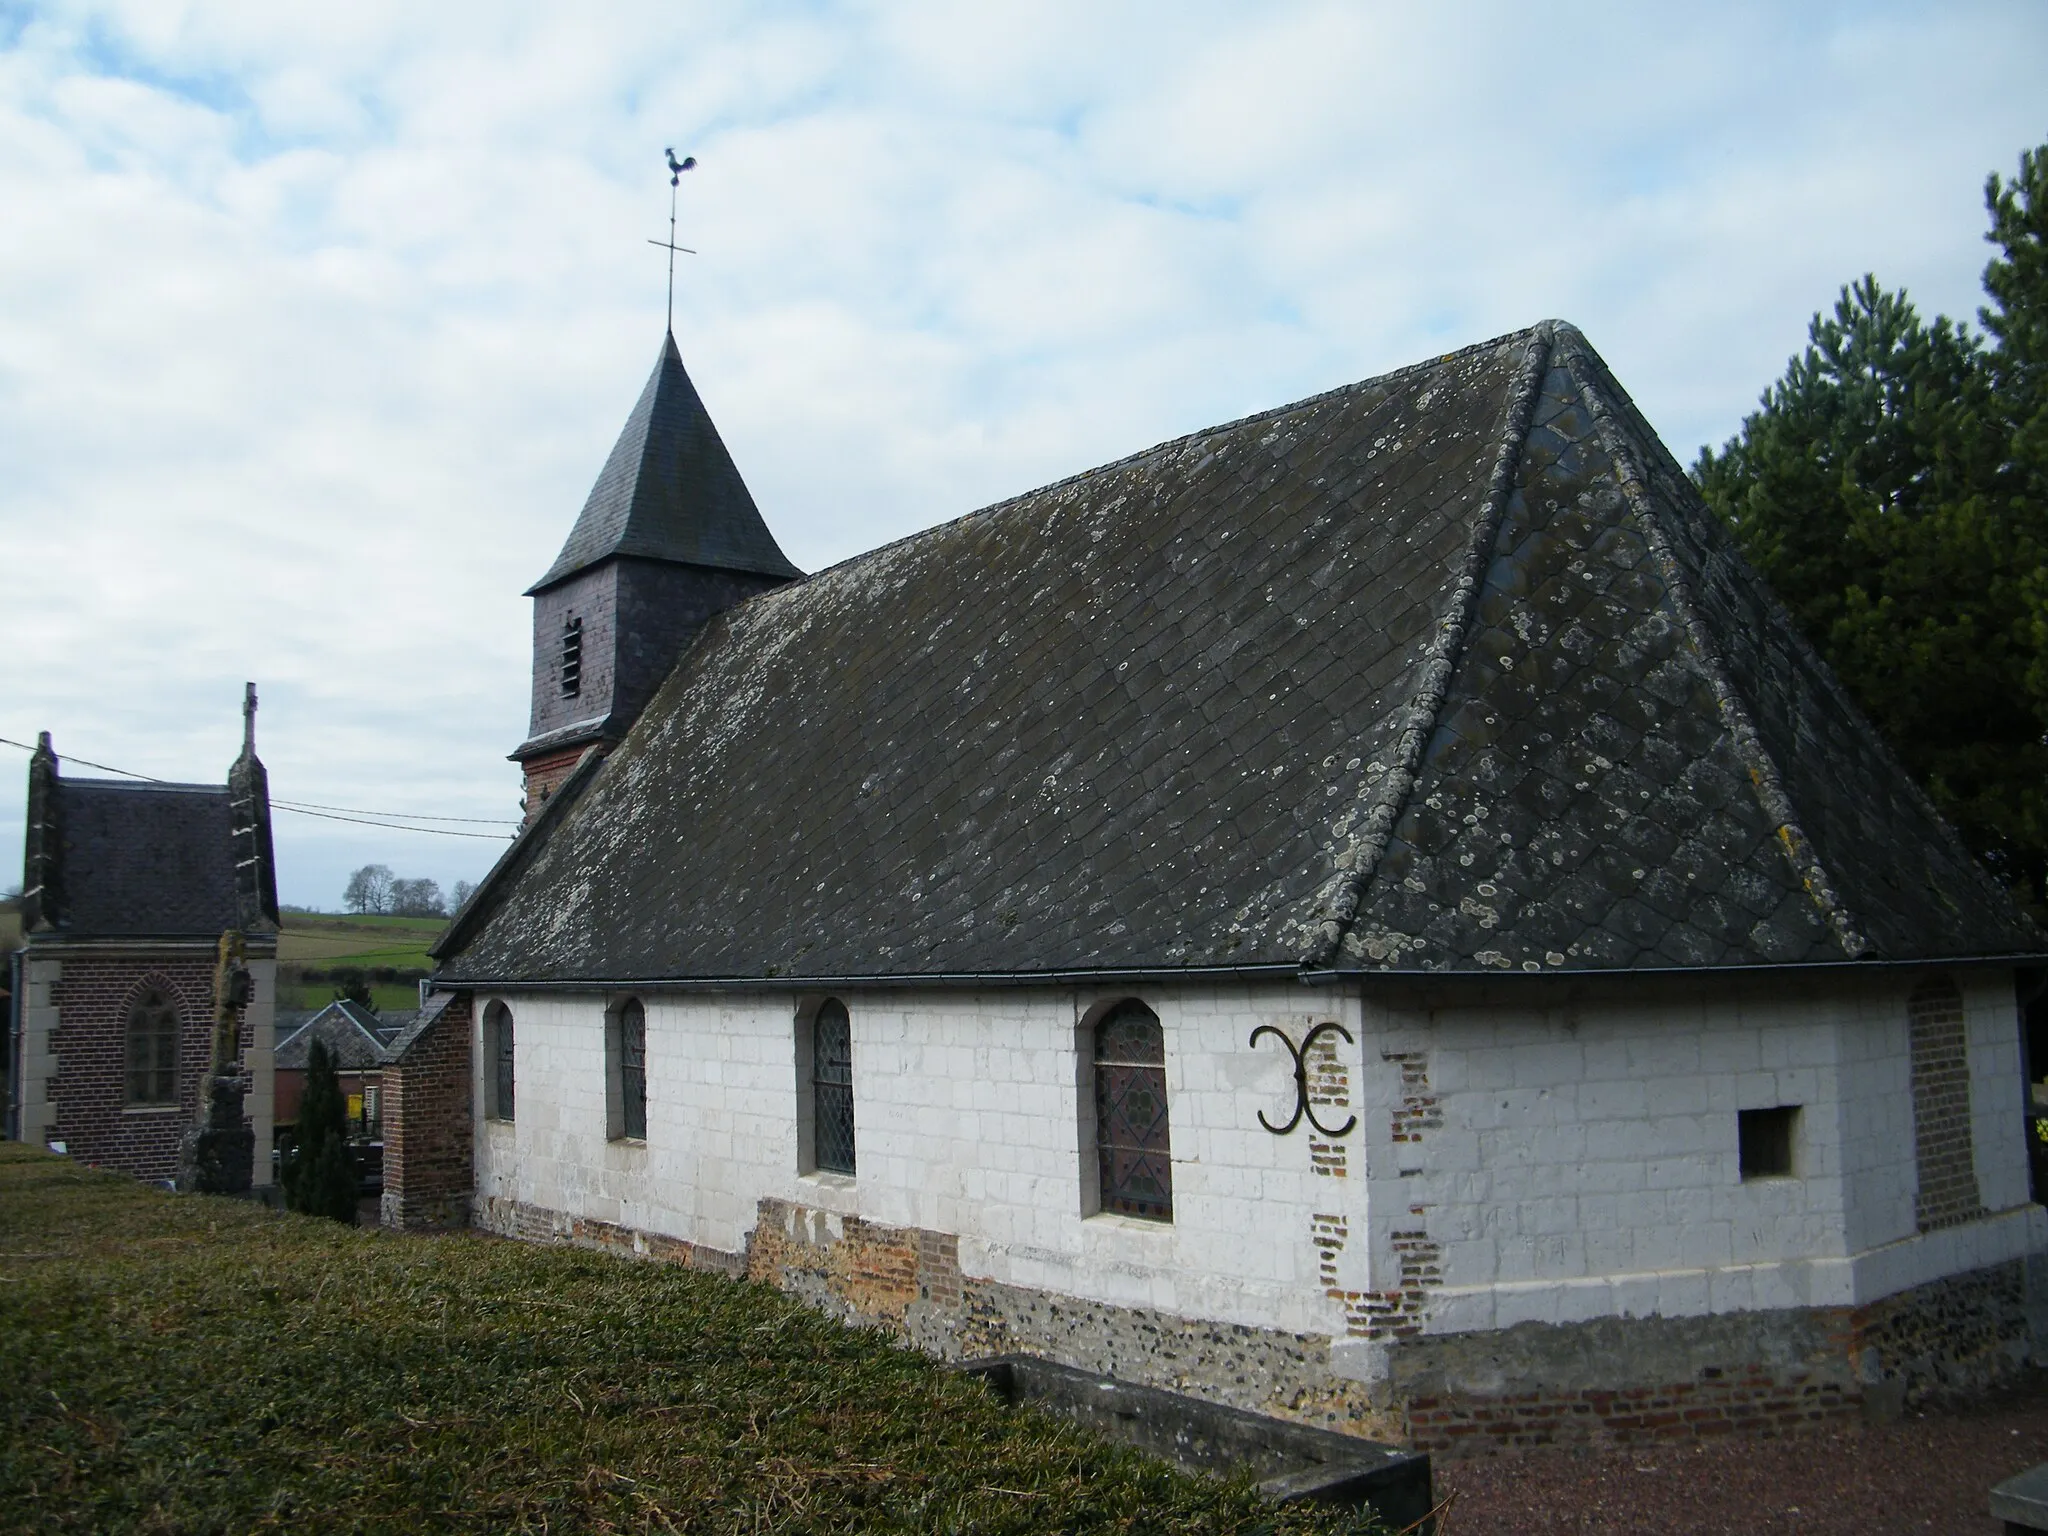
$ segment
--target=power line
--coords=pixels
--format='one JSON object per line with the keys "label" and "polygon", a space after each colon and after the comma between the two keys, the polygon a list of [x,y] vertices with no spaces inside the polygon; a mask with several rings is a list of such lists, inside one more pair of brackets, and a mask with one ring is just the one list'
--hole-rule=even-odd
{"label": "power line", "polygon": [[410,820],[513,826],[520,824],[514,818],[478,818],[385,811],[311,803],[291,802],[273,799],[271,805],[304,811],[340,812],[359,815],[389,817]]}
{"label": "power line", "polygon": [[[414,813],[365,811],[350,815],[334,813],[359,808],[328,807],[272,800],[271,807],[320,818],[429,835],[453,836],[494,841],[507,840],[510,835],[459,831],[436,827],[409,825],[406,821],[366,819],[376,817],[408,818],[413,821],[439,821],[508,826],[517,824],[509,820],[435,816]],[[67,756],[62,760],[150,783],[169,782],[152,776],[74,756]],[[0,736],[0,744],[31,752],[37,748]]]}

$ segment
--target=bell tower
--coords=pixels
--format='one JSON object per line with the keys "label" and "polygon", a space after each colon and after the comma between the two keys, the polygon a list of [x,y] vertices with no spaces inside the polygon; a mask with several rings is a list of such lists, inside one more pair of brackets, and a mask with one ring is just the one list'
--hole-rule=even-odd
{"label": "bell tower", "polygon": [[778,548],[683,366],[672,331],[666,335],[654,369],[556,561],[527,594],[534,599],[532,705],[528,738],[509,756],[523,766],[529,821],[590,748],[609,750],[627,731],[684,649],[713,615],[802,575]]}

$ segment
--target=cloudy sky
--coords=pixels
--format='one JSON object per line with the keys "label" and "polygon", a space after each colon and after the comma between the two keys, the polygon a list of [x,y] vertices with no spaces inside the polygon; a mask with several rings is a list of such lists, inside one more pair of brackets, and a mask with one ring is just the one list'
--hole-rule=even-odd
{"label": "cloudy sky", "polygon": [[[529,681],[528,585],[548,566],[655,358],[662,331],[668,144],[701,160],[682,190],[676,329],[686,362],[784,549],[808,570],[1102,461],[1554,315],[1580,324],[1682,458],[1730,433],[1841,283],[1869,269],[1931,310],[1973,314],[1983,260],[1982,180],[2048,134],[2048,8],[2028,0],[1976,5],[1084,4],[595,4],[0,3],[0,736],[167,779],[220,779],[237,748],[242,680],[262,687],[261,744],[277,798],[384,813],[513,818]],[[349,868],[373,860],[448,884],[483,873],[500,845],[279,813],[283,899],[332,908]],[[0,886],[19,878],[24,754],[0,746]]]}

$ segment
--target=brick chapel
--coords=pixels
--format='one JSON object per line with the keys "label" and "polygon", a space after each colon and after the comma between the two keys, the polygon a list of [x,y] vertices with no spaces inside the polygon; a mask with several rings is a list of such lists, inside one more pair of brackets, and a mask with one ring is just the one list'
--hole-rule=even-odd
{"label": "brick chapel", "polygon": [[240,1051],[248,1083],[245,1112],[259,1152],[255,1183],[269,1183],[267,1154],[272,1142],[272,1045],[278,915],[267,775],[254,744],[255,695],[246,692],[244,745],[222,784],[75,777],[64,773],[48,732],[42,734],[29,766],[22,923],[14,1016],[9,1021],[9,1136],[149,1181],[170,1181],[177,1172],[180,1137],[196,1119],[211,1058],[217,943],[228,929],[244,934],[253,995],[241,1012]]}

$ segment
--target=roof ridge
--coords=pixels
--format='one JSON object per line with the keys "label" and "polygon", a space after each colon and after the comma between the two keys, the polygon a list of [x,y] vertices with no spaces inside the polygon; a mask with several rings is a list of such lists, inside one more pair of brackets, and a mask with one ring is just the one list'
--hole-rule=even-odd
{"label": "roof ridge", "polygon": [[1021,502],[1079,485],[1221,434],[1231,432],[1366,389],[1442,367],[1456,358],[1494,349],[1543,332],[1555,322],[1546,321],[1307,396],[1290,402],[1172,437],[1109,462],[1090,467],[943,520],[825,566],[774,591],[789,591],[915,542],[939,530],[1002,512]]}
{"label": "roof ridge", "polygon": [[1580,332],[1565,326],[1558,355],[1592,420],[1602,446],[1613,459],[1625,502],[1638,519],[1649,551],[1684,627],[1686,638],[1702,665],[1738,756],[1746,767],[1759,805],[1772,821],[1781,852],[1847,956],[1854,959],[1876,952],[1802,827],[1777,763],[1767,748],[1694,599],[1692,585],[1676,553],[1648,485],[1648,474],[1607,395],[1624,393]]}
{"label": "roof ridge", "polygon": [[1336,868],[1315,896],[1309,920],[1309,942],[1299,955],[1300,966],[1311,971],[1330,963],[1384,854],[1419,775],[1420,764],[1467,643],[1521,455],[1552,352],[1557,322],[1547,321],[1486,345],[1528,336],[1528,354],[1503,406],[1499,443],[1475,524],[1420,670],[1415,692],[1400,712],[1392,766],[1353,804],[1364,812],[1332,860]]}

